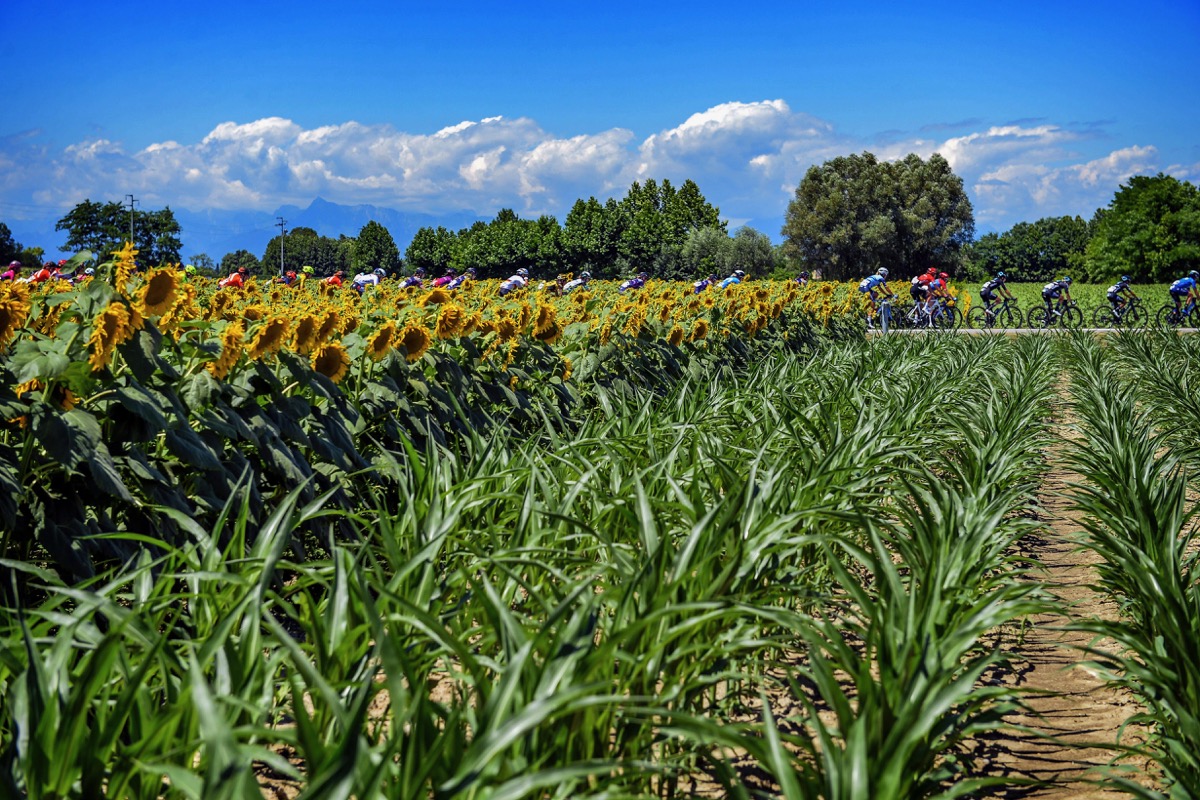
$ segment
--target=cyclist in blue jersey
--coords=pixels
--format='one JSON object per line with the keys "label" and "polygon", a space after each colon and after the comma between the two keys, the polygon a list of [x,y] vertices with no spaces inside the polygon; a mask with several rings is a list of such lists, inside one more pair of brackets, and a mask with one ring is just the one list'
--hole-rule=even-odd
{"label": "cyclist in blue jersey", "polygon": [[716,274],[711,274],[706,278],[693,282],[693,293],[698,294],[717,284],[718,279]]}
{"label": "cyclist in blue jersey", "polygon": [[1177,312],[1182,311],[1182,303],[1186,300],[1195,301],[1200,299],[1200,272],[1192,269],[1186,276],[1172,283],[1169,288],[1169,292]]}
{"label": "cyclist in blue jersey", "polygon": [[888,273],[886,268],[880,267],[876,273],[863,279],[858,286],[859,292],[868,294],[869,307],[866,319],[868,329],[874,329],[874,319],[877,308],[876,300],[880,294],[888,300],[895,296],[888,288],[886,284]]}
{"label": "cyclist in blue jersey", "polygon": [[1106,296],[1117,319],[1119,319],[1130,299],[1139,298],[1131,287],[1131,276],[1125,275],[1106,290]]}
{"label": "cyclist in blue jersey", "polygon": [[737,269],[730,276],[722,280],[719,285],[719,288],[724,289],[731,285],[740,284],[747,274],[743,270]]}

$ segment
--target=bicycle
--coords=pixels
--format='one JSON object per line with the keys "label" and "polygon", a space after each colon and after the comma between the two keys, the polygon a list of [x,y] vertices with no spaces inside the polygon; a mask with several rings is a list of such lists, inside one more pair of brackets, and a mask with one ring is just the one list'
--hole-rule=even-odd
{"label": "bicycle", "polygon": [[1095,328],[1139,327],[1145,324],[1147,316],[1140,298],[1131,297],[1124,304],[1114,309],[1111,305],[1098,307],[1093,311],[1092,320]]}
{"label": "bicycle", "polygon": [[961,316],[961,311],[957,319],[954,315],[957,310],[940,299],[929,308],[923,303],[914,304],[904,316],[902,324],[906,327],[917,329],[922,328],[950,329],[957,326]]}
{"label": "bicycle", "polygon": [[1048,328],[1059,326],[1066,328],[1079,328],[1083,322],[1083,314],[1074,300],[1066,303],[1060,299],[1048,309],[1044,306],[1036,307],[1030,310],[1027,320],[1028,328]]}
{"label": "bicycle", "polygon": [[971,309],[967,317],[967,326],[972,329],[1013,328],[1021,327],[1024,323],[1024,318],[1017,306],[1016,298],[1004,299],[1002,303],[994,307],[976,306]]}
{"label": "bicycle", "polygon": [[1196,327],[1200,321],[1191,317],[1200,317],[1197,313],[1196,301],[1194,299],[1181,309],[1177,310],[1173,303],[1166,304],[1159,309],[1156,316],[1156,322],[1159,328],[1188,327]]}

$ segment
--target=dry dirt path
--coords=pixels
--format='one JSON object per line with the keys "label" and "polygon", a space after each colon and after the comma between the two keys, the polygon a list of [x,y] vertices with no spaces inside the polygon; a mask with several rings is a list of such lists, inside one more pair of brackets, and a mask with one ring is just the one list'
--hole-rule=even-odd
{"label": "dry dirt path", "polygon": [[[987,749],[990,759],[988,774],[1036,780],[1040,785],[1006,788],[988,796],[996,798],[1026,798],[1044,800],[1125,798],[1131,795],[1107,785],[1106,777],[1117,773],[1111,766],[1123,723],[1139,709],[1130,695],[1111,688],[1087,666],[1083,648],[1089,645],[1104,647],[1106,642],[1093,642],[1090,634],[1068,630],[1071,624],[1087,617],[1113,618],[1117,609],[1091,588],[1097,556],[1077,543],[1082,534],[1078,512],[1073,510],[1070,483],[1083,481],[1066,462],[1067,444],[1060,442],[1049,452],[1050,467],[1038,496],[1046,532],[1026,546],[1042,566],[1035,575],[1057,599],[1055,611],[1032,618],[1015,650],[1017,659],[1014,680],[1033,692],[1028,701],[1032,713],[1010,716],[1011,724],[1028,727],[1030,732],[1012,731],[988,741]],[[1055,406],[1055,430],[1072,422],[1067,382],[1063,380]],[[1148,780],[1140,763],[1137,770],[1143,781]],[[1126,729],[1123,741],[1128,744],[1133,733]]]}

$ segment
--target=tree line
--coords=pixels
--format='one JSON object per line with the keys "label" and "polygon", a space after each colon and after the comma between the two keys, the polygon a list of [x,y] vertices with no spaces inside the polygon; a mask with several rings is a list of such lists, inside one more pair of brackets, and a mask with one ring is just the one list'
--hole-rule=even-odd
{"label": "tree line", "polygon": [[[834,158],[807,170],[786,210],[780,247],[764,234],[746,226],[730,235],[719,211],[690,179],[677,188],[668,180],[634,182],[623,198],[577,200],[561,224],[550,214],[523,220],[512,209],[502,209],[495,218],[454,232],[443,227],[420,228],[402,255],[387,228],[371,220],[354,236],[327,237],[303,226],[272,238],[261,256],[242,250],[226,254],[218,264],[203,253],[190,259],[200,268],[227,273],[243,266],[253,273],[267,275],[311,265],[320,275],[382,268],[391,274],[423,268],[431,275],[474,266],[481,277],[504,277],[523,267],[538,276],[587,271],[597,278],[617,278],[642,270],[662,279],[686,279],[740,268],[759,276],[808,270],[828,279],[856,279],[886,265],[895,277],[910,277],[932,266],[965,280],[978,280],[1002,270],[1015,281],[1048,281],[1065,273],[1083,281],[1105,281],[1125,273],[1142,282],[1164,282],[1200,266],[1200,190],[1169,175],[1133,176],[1089,221],[1077,216],[1048,217],[975,238],[973,210],[961,181],[941,155],[880,162],[871,152]],[[62,249],[109,253],[129,238],[131,221],[140,261],[153,264],[181,261],[180,228],[169,208],[159,211],[128,210],[123,204],[83,201],[55,226],[69,235]],[[0,264],[15,259],[32,266],[40,261],[41,249],[21,247],[0,222]]]}

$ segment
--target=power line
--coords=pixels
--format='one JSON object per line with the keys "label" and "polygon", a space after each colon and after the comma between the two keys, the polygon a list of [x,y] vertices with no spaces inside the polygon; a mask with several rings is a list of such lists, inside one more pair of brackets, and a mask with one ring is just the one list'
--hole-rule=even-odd
{"label": "power line", "polygon": [[284,266],[284,245],[286,234],[286,229],[287,221],[281,217],[277,217],[278,221],[275,226],[281,228],[280,241],[280,276],[285,275]]}

